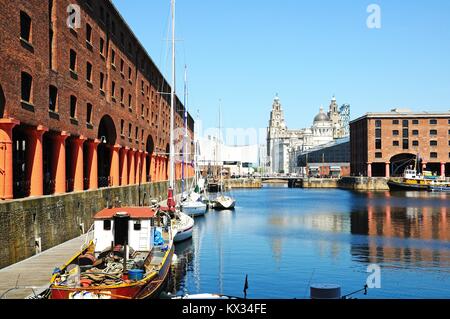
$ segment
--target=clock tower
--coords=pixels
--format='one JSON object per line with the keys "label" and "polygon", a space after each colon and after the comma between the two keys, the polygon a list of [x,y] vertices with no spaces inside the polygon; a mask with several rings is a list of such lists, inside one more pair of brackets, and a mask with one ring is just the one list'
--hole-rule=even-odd
{"label": "clock tower", "polygon": [[290,142],[286,140],[286,136],[287,128],[285,122],[284,114],[280,100],[277,94],[274,100],[272,107],[267,135],[267,153],[269,160],[268,166],[271,173],[286,173],[286,168],[284,164],[284,159],[287,155],[287,146]]}

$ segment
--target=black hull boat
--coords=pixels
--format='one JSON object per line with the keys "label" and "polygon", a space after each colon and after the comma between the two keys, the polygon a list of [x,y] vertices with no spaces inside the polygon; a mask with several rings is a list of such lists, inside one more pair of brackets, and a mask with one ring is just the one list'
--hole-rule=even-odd
{"label": "black hull boat", "polygon": [[401,182],[393,181],[389,181],[388,184],[390,190],[395,191],[426,191],[429,189],[429,185],[411,184]]}

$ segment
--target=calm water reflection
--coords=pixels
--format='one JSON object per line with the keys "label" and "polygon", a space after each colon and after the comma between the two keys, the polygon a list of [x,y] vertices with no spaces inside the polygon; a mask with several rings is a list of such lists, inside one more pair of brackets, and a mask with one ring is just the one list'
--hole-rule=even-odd
{"label": "calm water reflection", "polygon": [[[174,267],[170,288],[171,293],[195,293],[214,292],[242,296],[245,274],[249,275],[249,298],[304,298],[309,296],[309,283],[336,283],[341,285],[344,294],[362,288],[368,275],[366,271],[368,264],[377,263],[382,267],[382,289],[369,290],[369,298],[450,298],[450,194],[434,194],[423,192],[399,193],[357,193],[340,190],[310,190],[279,188],[265,188],[261,190],[234,191],[238,206],[235,212],[210,212],[203,218],[197,219],[192,240],[177,246],[178,264]],[[358,298],[367,298],[361,294]]]}

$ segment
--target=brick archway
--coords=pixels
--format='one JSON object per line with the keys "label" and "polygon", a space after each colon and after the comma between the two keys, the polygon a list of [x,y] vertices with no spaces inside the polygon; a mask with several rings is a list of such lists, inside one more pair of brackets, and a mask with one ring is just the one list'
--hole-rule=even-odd
{"label": "brick archway", "polygon": [[0,85],[0,118],[3,118],[4,116],[5,107],[6,103],[6,99],[1,84]]}
{"label": "brick archway", "polygon": [[98,138],[100,142],[98,149],[98,185],[100,188],[105,187],[109,187],[115,182],[111,180],[112,159],[113,153],[113,148],[116,142],[117,136],[116,128],[113,119],[109,115],[105,115],[101,120],[99,125]]}
{"label": "brick archway", "polygon": [[146,171],[147,179],[149,182],[152,178],[151,179],[152,164],[154,164],[153,161],[153,155],[155,148],[153,137],[150,134],[147,139],[146,148],[147,155],[146,168],[145,167]]}
{"label": "brick archway", "polygon": [[[403,154],[398,154],[394,156],[390,159],[391,167],[391,175],[394,176],[402,176],[405,169],[409,168],[410,166],[414,167],[417,159],[417,156],[413,154],[407,153],[401,153]],[[422,166],[420,162],[417,168],[419,172],[420,171]]]}

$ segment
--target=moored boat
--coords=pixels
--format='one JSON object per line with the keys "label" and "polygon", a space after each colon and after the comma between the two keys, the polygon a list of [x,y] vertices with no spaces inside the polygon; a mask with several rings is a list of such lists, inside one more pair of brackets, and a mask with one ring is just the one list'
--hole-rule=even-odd
{"label": "moored boat", "polygon": [[172,219],[172,227],[174,234],[174,239],[173,239],[175,243],[182,242],[192,237],[194,225],[195,223],[193,218],[181,212],[177,212],[177,214],[176,218]]}
{"label": "moored boat", "polygon": [[388,182],[389,189],[394,191],[398,190],[409,191],[426,191],[432,186],[441,183],[440,177],[434,175],[430,172],[424,170],[423,174],[419,174],[416,170],[412,169],[406,169],[404,172],[403,177],[397,178],[390,178]]}
{"label": "moored boat", "polygon": [[174,251],[173,238],[170,217],[163,212],[152,208],[135,207],[123,208],[104,209],[95,216],[93,230],[88,233],[87,241],[76,255],[62,267],[54,272],[50,285],[51,299],[145,299],[158,297],[163,289],[167,279]]}
{"label": "moored boat", "polygon": [[236,201],[232,198],[228,196],[220,195],[222,196],[218,196],[214,201],[214,209],[219,210],[231,210],[235,208]]}
{"label": "moored boat", "polygon": [[181,204],[181,206],[182,212],[192,217],[196,217],[203,216],[207,213],[207,204],[204,203],[200,201],[186,201]]}
{"label": "moored boat", "polygon": [[429,186],[429,191],[434,192],[450,192],[450,184],[445,184],[447,185],[433,185]]}

